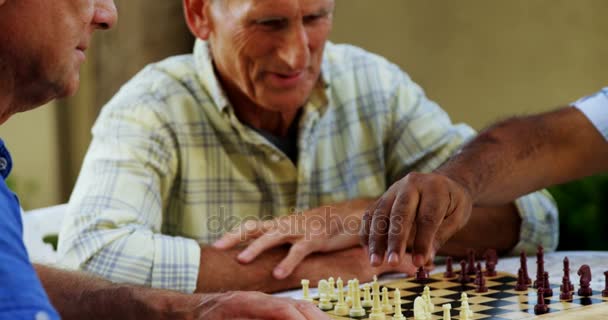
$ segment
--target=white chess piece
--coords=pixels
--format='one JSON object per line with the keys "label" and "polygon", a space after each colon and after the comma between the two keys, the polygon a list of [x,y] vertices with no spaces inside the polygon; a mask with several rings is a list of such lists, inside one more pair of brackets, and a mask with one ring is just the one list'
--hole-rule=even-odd
{"label": "white chess piece", "polygon": [[464,291],[461,295],[461,305],[459,314],[459,318],[462,320],[471,320],[473,316],[473,313],[471,309],[470,311],[470,307],[468,301],[468,297],[467,295]]}
{"label": "white chess piece", "polygon": [[349,280],[347,286],[347,296],[346,294],[345,302],[349,307],[352,306],[352,301],[353,293],[352,286],[353,280]]}
{"label": "white chess piece", "polygon": [[422,298],[424,299],[425,305],[425,311],[427,315],[427,318],[431,318],[434,311],[434,305],[431,300],[430,292],[430,288],[426,285],[423,290]]}
{"label": "white chess piece", "polygon": [[329,287],[328,292],[328,296],[329,294],[330,301],[336,301],[337,299],[337,297],[335,289],[335,281],[333,277],[330,277],[328,280]]}
{"label": "white chess piece", "polygon": [[431,320],[427,318],[426,309],[425,305],[426,303],[422,297],[423,296],[419,296],[415,298],[414,303],[413,311],[414,315],[414,320]]}
{"label": "white chess piece", "polygon": [[387,314],[393,313],[393,307],[390,302],[388,292],[388,290],[385,286],[382,290],[382,309],[384,313],[389,313]]}
{"label": "white chess piece", "polygon": [[451,308],[451,304],[444,304],[442,305],[443,313],[443,320],[451,320],[451,314],[450,312]]}
{"label": "white chess piece", "polygon": [[371,298],[371,294],[370,292],[371,286],[367,283],[363,285],[364,297],[362,302],[362,306],[368,308],[372,307],[373,303]]}
{"label": "white chess piece", "polygon": [[401,303],[401,298],[399,289],[395,289],[393,298],[394,300],[394,314],[392,318],[394,320],[406,320],[406,317],[402,314]]}
{"label": "white chess piece", "polygon": [[349,311],[348,305],[345,303],[344,298],[343,286],[343,282],[341,278],[338,278],[337,283],[336,281],[337,287],[337,302],[334,307],[334,313],[339,316],[343,316],[348,315]]}
{"label": "white chess piece", "polygon": [[308,279],[305,279],[301,280],[301,283],[303,291],[303,296],[302,300],[303,300],[311,302],[314,300],[310,297],[309,288],[309,281]]}
{"label": "white chess piece", "polygon": [[354,279],[352,283],[352,287],[354,288],[353,292],[352,303],[352,307],[349,312],[349,316],[355,318],[362,317],[366,315],[366,311],[365,310],[361,305],[359,282],[357,279]]}
{"label": "white chess piece", "polygon": [[373,303],[370,315],[369,314],[369,319],[372,320],[383,320],[385,319],[385,315],[380,301],[380,293],[379,284],[376,280],[372,284],[372,297]]}
{"label": "white chess piece", "polygon": [[329,285],[327,281],[323,279],[319,281],[318,285],[319,297],[319,302],[318,306],[321,310],[326,311],[332,310],[333,309],[333,305],[330,301],[329,294]]}

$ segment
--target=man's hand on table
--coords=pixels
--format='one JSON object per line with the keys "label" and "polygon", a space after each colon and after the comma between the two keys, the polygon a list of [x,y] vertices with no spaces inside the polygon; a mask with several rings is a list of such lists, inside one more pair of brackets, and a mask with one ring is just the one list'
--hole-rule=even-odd
{"label": "man's hand on table", "polygon": [[242,243],[248,243],[247,247],[236,258],[242,263],[250,263],[261,254],[271,248],[286,244],[291,244],[288,254],[273,270],[273,276],[277,279],[284,279],[289,276],[298,265],[310,254],[316,252],[326,253],[353,247],[358,244],[358,232],[363,211],[372,201],[368,200],[354,200],[331,206],[326,206],[310,210],[300,214],[293,214],[266,221],[247,221],[233,231],[226,234],[214,244],[214,247],[224,250],[232,248]]}
{"label": "man's hand on table", "polygon": [[472,199],[469,191],[459,183],[447,176],[440,173],[423,174],[419,173],[411,173],[392,185],[386,193],[366,210],[363,219],[360,235],[362,245],[368,247],[370,261],[373,267],[381,265],[386,261],[390,265],[398,265],[403,259],[409,239],[413,239],[411,245],[414,265],[421,266],[432,261],[437,251],[448,239],[467,224],[471,215],[472,207]]}
{"label": "man's hand on table", "polygon": [[276,297],[258,292],[235,291],[227,293],[186,295],[182,294],[167,294],[166,296],[153,298],[151,304],[162,306],[159,314],[164,314],[162,319],[213,320],[232,319],[299,320],[307,320],[328,319],[330,318],[311,303],[287,298]]}

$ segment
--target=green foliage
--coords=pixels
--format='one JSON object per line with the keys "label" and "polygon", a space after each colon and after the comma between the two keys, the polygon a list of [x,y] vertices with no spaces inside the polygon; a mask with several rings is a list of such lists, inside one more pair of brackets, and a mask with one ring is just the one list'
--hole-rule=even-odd
{"label": "green foliage", "polygon": [[557,201],[560,213],[560,239],[558,250],[608,250],[608,174],[604,174],[586,178],[566,184],[550,188],[548,189]]}

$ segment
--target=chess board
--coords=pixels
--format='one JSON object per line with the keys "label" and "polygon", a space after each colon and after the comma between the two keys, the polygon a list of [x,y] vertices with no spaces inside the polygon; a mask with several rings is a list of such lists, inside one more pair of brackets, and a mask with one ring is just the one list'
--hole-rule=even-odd
{"label": "chess board", "polygon": [[[533,311],[537,300],[536,289],[530,287],[527,291],[518,292],[514,290],[517,279],[514,275],[498,271],[495,277],[485,277],[488,291],[484,293],[475,293],[476,284],[471,283],[463,286],[454,278],[444,279],[443,274],[433,274],[423,283],[412,278],[408,278],[382,283],[381,287],[388,287],[391,300],[395,289],[399,289],[401,294],[403,314],[409,320],[413,320],[413,300],[422,293],[425,285],[431,289],[431,300],[436,307],[432,319],[443,319],[442,305],[447,303],[451,304],[451,319],[459,319],[460,302],[461,292],[467,292],[470,308],[474,313],[473,319],[501,320],[506,319],[525,319],[537,317]],[[553,296],[544,298],[549,309],[548,313],[538,317],[556,319],[608,319],[608,298],[602,297],[601,292],[594,290],[592,297],[579,297],[576,293],[578,285],[574,282],[575,288],[572,301],[560,301],[559,296],[560,292],[559,285],[552,284]],[[334,319],[368,319],[368,317],[352,318],[334,315],[332,311],[326,311]],[[369,316],[370,309],[365,308]],[[390,320],[391,316],[387,315],[386,319]],[[313,302],[318,303],[317,298]]]}

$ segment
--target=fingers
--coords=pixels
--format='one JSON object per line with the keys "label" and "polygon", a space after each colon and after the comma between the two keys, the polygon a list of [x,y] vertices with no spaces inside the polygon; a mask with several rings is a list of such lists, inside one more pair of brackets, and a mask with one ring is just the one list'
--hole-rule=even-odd
{"label": "fingers", "polygon": [[264,232],[264,226],[262,222],[258,221],[249,220],[239,226],[235,229],[225,234],[218,240],[213,244],[213,247],[223,250],[232,248],[242,242],[245,242],[258,237]]}
{"label": "fingers", "polygon": [[376,201],[366,209],[364,215],[363,215],[359,234],[360,238],[360,242],[363,247],[367,248],[369,244],[369,237],[371,226],[372,219],[372,215],[374,211],[378,204],[378,201]]}
{"label": "fingers", "polygon": [[470,204],[458,203],[452,213],[447,215],[436,234],[433,243],[434,254],[457,232],[466,224],[470,215],[472,208]]}
{"label": "fingers", "polygon": [[410,254],[404,254],[401,259],[399,265],[395,266],[391,265],[387,265],[383,266],[379,273],[381,274],[390,272],[405,273],[409,275],[414,275],[418,268],[413,264],[412,257]]}
{"label": "fingers", "polygon": [[296,308],[299,310],[306,320],[328,320],[330,319],[329,315],[328,315],[323,312],[313,304],[312,303],[304,302],[296,302]]}
{"label": "fingers", "polygon": [[390,215],[390,225],[388,235],[388,243],[387,247],[388,261],[389,265],[393,266],[397,266],[400,264],[406,249],[407,241],[412,230],[412,225],[416,216],[416,210],[418,206],[419,198],[419,193],[411,187],[405,186],[398,194],[393,204]]}
{"label": "fingers", "polygon": [[425,193],[421,197],[419,207],[419,211],[416,217],[416,234],[413,245],[414,259],[415,266],[422,266],[430,259],[434,252],[433,247],[435,236],[447,213],[449,205],[449,194],[440,188],[427,188]]}
{"label": "fingers", "polygon": [[384,256],[386,252],[387,244],[387,236],[390,222],[389,219],[390,211],[395,197],[392,192],[388,192],[378,201],[378,205],[375,209],[372,216],[371,227],[369,238],[369,244],[370,262],[372,266],[378,266],[382,264],[384,260]]}
{"label": "fingers", "polygon": [[273,275],[276,279],[280,280],[284,279],[289,276],[305,257],[313,251],[308,244],[306,244],[303,242],[298,242],[293,244],[288,253],[288,254],[279,264],[273,271]]}
{"label": "fingers", "polygon": [[249,263],[255,259],[259,255],[263,252],[269,249],[289,242],[288,235],[277,230],[273,230],[264,234],[255,240],[251,243],[237,256],[237,260],[242,263]]}

